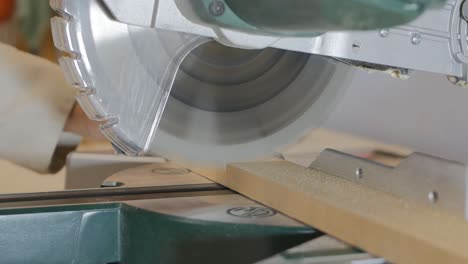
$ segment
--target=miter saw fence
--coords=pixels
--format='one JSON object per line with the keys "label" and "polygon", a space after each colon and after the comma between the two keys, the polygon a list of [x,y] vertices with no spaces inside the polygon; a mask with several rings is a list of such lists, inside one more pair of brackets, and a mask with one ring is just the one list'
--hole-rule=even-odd
{"label": "miter saw fence", "polygon": [[[364,61],[352,56],[327,54],[330,50],[313,50],[311,46],[324,48],[328,37],[325,31],[338,29],[367,30],[404,24],[416,18],[430,6],[444,0],[404,0],[382,1],[369,0],[331,1],[327,0],[305,1],[236,1],[128,0],[51,0],[51,6],[61,15],[51,20],[56,46],[67,54],[59,60],[69,81],[79,89],[78,100],[91,119],[102,122],[101,131],[123,152],[130,155],[158,154],[173,158],[195,161],[207,161],[222,164],[270,155],[280,147],[292,142],[307,131],[320,125],[332,109],[343,87],[348,83],[350,68],[328,56],[350,61]],[[400,65],[386,64],[400,70]],[[365,58],[370,64],[379,63]],[[322,57],[310,54],[327,55]]]}

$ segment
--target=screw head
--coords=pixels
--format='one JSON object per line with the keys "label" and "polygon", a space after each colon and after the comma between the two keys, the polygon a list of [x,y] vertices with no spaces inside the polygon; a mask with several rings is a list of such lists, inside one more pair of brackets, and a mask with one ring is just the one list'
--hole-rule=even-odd
{"label": "screw head", "polygon": [[379,32],[379,36],[384,38],[388,37],[390,33],[389,29],[381,29]]}
{"label": "screw head", "polygon": [[222,1],[216,0],[214,1],[212,1],[209,5],[209,11],[211,15],[216,16],[222,16],[225,12],[226,8],[224,3]]}
{"label": "screw head", "polygon": [[429,201],[429,202],[433,203],[433,204],[437,202],[439,197],[438,198],[438,194],[437,191],[432,191],[428,193],[428,197],[427,197]]}
{"label": "screw head", "polygon": [[361,180],[363,178],[364,174],[364,170],[362,168],[358,168],[357,170],[356,168],[355,175],[357,180]]}
{"label": "screw head", "polygon": [[354,41],[352,45],[352,48],[353,52],[358,53],[360,51],[361,47],[361,42],[359,41]]}
{"label": "screw head", "polygon": [[411,39],[411,43],[414,45],[419,45],[422,41],[422,36],[418,33],[412,33],[410,37]]}

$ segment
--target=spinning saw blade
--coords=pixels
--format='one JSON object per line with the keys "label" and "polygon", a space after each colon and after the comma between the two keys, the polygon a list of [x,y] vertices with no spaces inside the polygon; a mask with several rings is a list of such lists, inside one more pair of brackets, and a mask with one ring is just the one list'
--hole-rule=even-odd
{"label": "spinning saw blade", "polygon": [[91,119],[102,122],[101,130],[116,146],[128,155],[157,154],[176,159],[221,164],[273,155],[279,148],[292,142],[307,131],[319,126],[333,108],[336,99],[349,78],[349,68],[328,58],[279,49],[245,50],[224,46],[210,39],[189,34],[131,25],[115,21],[101,2],[96,0],[53,0],[50,5],[61,15],[53,19],[52,24],[56,46],[67,54],[59,60],[70,82],[78,88],[78,100]]}

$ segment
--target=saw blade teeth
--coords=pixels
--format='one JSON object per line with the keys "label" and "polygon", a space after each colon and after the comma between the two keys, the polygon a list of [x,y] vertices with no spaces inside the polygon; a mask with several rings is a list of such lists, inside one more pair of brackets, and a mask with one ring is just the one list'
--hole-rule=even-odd
{"label": "saw blade teeth", "polygon": [[79,22],[75,19],[73,14],[77,13],[74,9],[78,10],[76,5],[81,1],[73,0],[51,0],[50,5],[59,15],[51,19],[52,32],[55,47],[66,54],[59,59],[60,65],[68,82],[73,86],[78,89],[76,99],[82,106],[83,111],[87,114],[90,119],[108,123],[110,117],[106,116],[104,109],[102,107],[102,101],[96,90],[91,77],[90,72],[85,63],[80,52],[80,45],[79,41],[80,35],[78,30]]}
{"label": "saw blade teeth", "polygon": [[137,145],[129,144],[130,140],[124,136],[118,128],[119,118],[114,116],[107,115],[104,104],[98,93],[94,84],[90,68],[87,67],[87,63],[83,57],[81,46],[80,44],[81,38],[79,14],[80,7],[89,5],[84,0],[50,0],[50,7],[59,15],[51,19],[52,32],[54,43],[57,49],[66,54],[58,60],[68,82],[77,89],[76,101],[81,105],[83,110],[90,119],[101,122],[100,130],[103,134],[124,152],[129,155],[138,155],[143,151]]}
{"label": "saw blade teeth", "polygon": [[76,13],[74,9],[76,2],[80,2],[81,1],[73,0],[50,0],[49,3],[51,8],[60,15],[68,20],[74,20],[75,16],[73,15],[76,14]]}
{"label": "saw blade teeth", "polygon": [[62,17],[55,17],[51,19],[52,32],[54,43],[57,49],[70,54],[73,57],[79,57],[79,44],[76,38],[77,34],[76,29],[74,26],[74,23]]}
{"label": "saw blade teeth", "polygon": [[59,12],[64,11],[65,9],[63,4],[63,0],[50,0],[49,3],[50,6],[54,11]]}
{"label": "saw blade teeth", "polygon": [[87,115],[90,119],[97,121],[104,122],[108,122],[111,117],[106,116],[105,112],[102,108],[102,100],[98,96],[96,90],[92,88],[88,89],[82,90],[77,94],[76,98],[78,102],[82,107],[83,110]]}
{"label": "saw blade teeth", "polygon": [[121,152],[131,156],[138,156],[143,154],[141,148],[136,145],[130,143],[129,139],[125,137],[122,133],[116,133],[117,127],[119,123],[118,118],[110,118],[104,124],[100,125],[100,131],[104,134],[106,138],[110,139],[114,143],[113,145],[117,147]]}
{"label": "saw blade teeth", "polygon": [[74,86],[81,90],[85,90],[90,88],[94,86],[88,72],[84,66],[79,60],[68,57],[62,57],[59,59],[59,63],[64,71],[65,76],[68,82]]}

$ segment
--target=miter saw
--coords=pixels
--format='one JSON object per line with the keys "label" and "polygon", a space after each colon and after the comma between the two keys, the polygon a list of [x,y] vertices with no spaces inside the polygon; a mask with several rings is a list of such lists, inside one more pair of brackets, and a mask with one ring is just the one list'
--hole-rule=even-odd
{"label": "miter saw", "polygon": [[[51,6],[60,14],[51,21],[56,46],[64,52],[60,62],[70,83],[78,88],[78,100],[89,117],[102,123],[101,130],[117,149],[130,156],[161,155],[171,160],[221,166],[227,163],[273,156],[280,147],[290,143],[321,124],[350,80],[354,68],[386,72],[395,78],[406,79],[415,71],[426,71],[444,75],[455,85],[468,86],[468,2],[461,0],[133,0],[51,0]],[[220,263],[386,263],[342,242],[316,243],[322,233],[239,194],[250,194],[241,187],[254,191],[268,183],[249,173],[234,175],[234,164],[223,177],[201,174],[157,158],[145,160],[151,165],[120,172],[109,177],[93,154],[94,167],[87,164],[86,157],[68,159],[77,167],[76,178],[82,185],[94,171],[97,184],[91,189],[32,194],[0,195],[0,263]],[[292,185],[298,184],[299,194],[310,186],[297,175],[328,179],[335,184],[338,176],[350,184],[365,185],[369,192],[395,195],[411,217],[418,212],[403,201],[410,201],[441,214],[450,213],[449,220],[455,217],[467,220],[467,165],[416,153],[394,168],[331,150],[324,150],[308,169],[297,167],[293,170],[277,170],[286,180],[274,185],[275,191],[293,190]],[[418,237],[415,248],[399,243],[406,255],[433,253],[419,247],[431,243]],[[365,220],[365,225],[356,225],[357,215],[353,210],[350,233],[359,236],[374,222]],[[333,222],[326,209],[309,212],[307,206],[294,211],[323,215],[323,222]],[[315,198],[325,194],[334,198],[340,191],[320,193],[327,180],[313,186]],[[328,209],[370,210],[372,219],[377,218],[373,209],[353,206],[332,206]],[[371,200],[378,197],[355,192],[346,201]],[[289,196],[278,202],[283,208],[292,206],[290,201],[304,201],[310,197],[303,194],[299,200],[291,200]],[[390,258],[397,254],[392,241],[382,241]],[[144,158],[111,155],[104,160],[125,159],[133,163]],[[264,171],[267,161],[257,169],[267,175],[276,166]],[[399,220],[392,210],[385,219]],[[335,229],[348,231],[345,225],[334,224]],[[114,173],[122,167],[107,163]],[[284,251],[309,240],[313,243]],[[401,235],[395,227],[391,225],[392,234]],[[447,239],[441,230],[439,240]],[[411,218],[413,226],[421,223]]]}
{"label": "miter saw", "polygon": [[447,75],[453,84],[464,85],[468,79],[467,57],[468,7],[463,0],[397,0],[391,1],[357,0],[346,1],[330,0],[297,0],[291,1],[269,0],[198,0],[194,1],[172,0],[89,0],[85,1],[63,0],[51,0],[51,6],[61,15],[51,20],[56,46],[65,53],[60,62],[70,82],[79,89],[78,100],[91,119],[102,122],[101,129],[117,148],[128,155],[159,154],[170,158],[219,164],[270,156],[308,131],[320,125],[330,111],[348,81],[354,66],[371,71],[385,71],[398,78],[406,79],[414,69]]}

